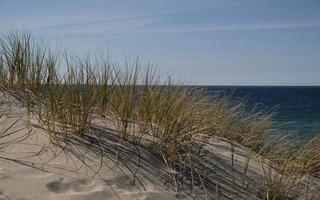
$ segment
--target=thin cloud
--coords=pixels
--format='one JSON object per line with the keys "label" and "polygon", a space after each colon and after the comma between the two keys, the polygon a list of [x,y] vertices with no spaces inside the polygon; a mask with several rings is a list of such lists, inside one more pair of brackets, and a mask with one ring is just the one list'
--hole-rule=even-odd
{"label": "thin cloud", "polygon": [[214,32],[235,31],[240,31],[261,30],[272,30],[289,29],[310,28],[320,28],[320,21],[317,21],[313,22],[295,22],[273,23],[250,24],[236,25],[238,24],[232,25],[208,25],[197,27],[191,27],[171,28],[149,29],[148,29],[137,31],[137,33],[167,33],[174,32],[172,33],[187,32]]}
{"label": "thin cloud", "polygon": [[240,24],[220,25],[210,24],[199,26],[177,27],[159,26],[153,25],[157,22],[161,22],[161,19],[147,19],[143,18],[131,19],[125,19],[116,21],[102,22],[94,24],[90,24],[80,25],[76,27],[66,27],[58,33],[63,34],[70,34],[99,35],[103,35],[115,37],[119,37],[137,35],[151,34],[174,33],[186,33],[209,32],[232,32],[243,31],[276,30],[296,29],[311,28],[320,28],[320,21],[294,22],[271,23],[247,24]]}
{"label": "thin cloud", "polygon": [[205,24],[201,25],[195,24],[191,24],[188,26],[179,25],[171,26],[165,25],[164,21],[173,14],[181,13],[191,11],[189,10],[177,10],[173,11],[167,11],[159,13],[135,15],[126,13],[122,14],[117,12],[111,12],[107,14],[85,14],[69,15],[53,16],[16,18],[1,20],[0,25],[12,25],[25,27],[34,31],[39,31],[46,34],[77,35],[104,35],[110,37],[122,37],[137,36],[147,34],[178,33],[216,32],[256,31],[263,30],[280,30],[291,29],[314,28],[320,28],[320,21],[295,21],[273,22],[248,23],[220,24]]}
{"label": "thin cloud", "polygon": [[45,16],[39,16],[17,17],[2,17],[0,22],[0,26],[4,26],[9,24],[13,24],[18,26],[22,26],[21,25],[30,29],[50,29],[68,26],[72,27],[76,26],[95,25],[100,25],[109,22],[119,23],[131,21],[159,21],[165,19],[169,16],[183,13],[199,11],[198,12],[202,11],[206,8],[200,7],[201,8],[183,9],[172,9],[164,11],[159,12],[134,14],[124,13],[119,10],[109,10],[105,12],[109,14],[101,13],[95,13],[73,14],[67,15]]}
{"label": "thin cloud", "polygon": [[90,23],[95,23],[107,20],[113,20],[111,21],[117,20],[126,19],[130,17],[131,16],[120,16],[122,17],[111,15],[103,15],[99,14],[95,15],[91,14],[83,14],[81,15],[69,15],[51,16],[35,17],[37,16],[32,17],[16,18],[11,18],[5,19],[0,22],[0,26],[2,24],[4,25],[9,23],[10,24],[22,25],[27,27],[31,29],[35,29],[54,28],[61,26],[74,25],[84,25]]}

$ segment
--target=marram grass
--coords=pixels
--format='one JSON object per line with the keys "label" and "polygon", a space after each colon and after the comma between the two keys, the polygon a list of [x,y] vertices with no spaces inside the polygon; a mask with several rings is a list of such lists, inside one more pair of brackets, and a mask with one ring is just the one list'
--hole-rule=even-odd
{"label": "marram grass", "polygon": [[[56,140],[58,134],[67,137],[75,134],[81,137],[89,133],[92,120],[96,117],[106,118],[114,122],[118,134],[123,140],[140,145],[144,138],[150,138],[149,147],[154,153],[160,155],[170,168],[174,169],[177,164],[188,166],[193,173],[197,170],[197,161],[202,159],[198,151],[193,150],[195,145],[204,145],[209,138],[219,136],[240,144],[261,155],[266,161],[265,173],[267,189],[265,193],[266,199],[278,199],[288,194],[290,190],[296,183],[297,177],[318,175],[320,168],[320,148],[319,139],[315,138],[304,146],[297,148],[290,145],[291,141],[285,136],[272,133],[273,126],[272,115],[260,110],[247,111],[244,101],[232,102],[229,97],[218,94],[208,94],[200,89],[187,87],[181,82],[173,81],[170,77],[163,81],[152,66],[143,67],[138,59],[131,63],[121,66],[111,63],[108,57],[99,56],[93,60],[87,57],[74,57],[67,54],[53,54],[49,47],[34,40],[30,33],[11,29],[5,35],[1,35],[0,42],[0,90],[27,94],[31,112],[36,113],[39,119],[47,130],[52,140]],[[58,71],[59,62],[65,64],[66,73],[62,74]],[[276,175],[271,174],[267,171],[271,166],[278,171]]]}

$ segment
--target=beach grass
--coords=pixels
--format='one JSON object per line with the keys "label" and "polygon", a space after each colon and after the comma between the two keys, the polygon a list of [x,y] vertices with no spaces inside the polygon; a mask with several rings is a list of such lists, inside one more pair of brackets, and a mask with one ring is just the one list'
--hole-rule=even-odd
{"label": "beach grass", "polygon": [[[232,101],[230,96],[217,93],[209,94],[201,88],[189,87],[181,82],[173,80],[169,77],[165,79],[161,78],[156,69],[149,65],[143,67],[138,58],[132,63],[126,63],[122,66],[111,63],[108,57],[99,56],[93,60],[89,57],[82,57],[70,56],[67,52],[62,55],[53,53],[51,49],[42,43],[36,41],[29,32],[20,31],[15,29],[10,29],[0,40],[0,91],[5,91],[28,94],[26,101],[31,105],[30,112],[35,113],[48,132],[52,140],[58,140],[58,136],[78,135],[82,137],[89,134],[92,121],[96,118],[107,119],[113,123],[119,136],[123,140],[138,145],[142,144],[144,140],[148,141],[148,148],[155,154],[160,156],[171,170],[175,171],[177,166],[182,166],[204,178],[205,174],[198,170],[202,159],[201,150],[210,138],[221,137],[242,145],[262,157],[262,161],[265,168],[266,199],[278,199],[290,196],[290,192],[303,177],[316,176],[320,169],[319,138],[314,138],[307,144],[299,147],[292,145],[293,141],[286,136],[275,132],[273,124],[272,113],[257,109],[247,110],[244,100]],[[59,62],[65,64],[66,73],[61,74],[58,69]],[[276,175],[270,172],[270,168],[276,171]]]}

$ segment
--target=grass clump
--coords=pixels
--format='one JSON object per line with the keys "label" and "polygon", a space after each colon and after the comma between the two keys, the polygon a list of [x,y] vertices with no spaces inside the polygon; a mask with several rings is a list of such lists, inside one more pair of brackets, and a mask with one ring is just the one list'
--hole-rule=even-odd
{"label": "grass clump", "polygon": [[137,100],[138,80],[138,70],[137,66],[138,62],[137,60],[136,66],[130,69],[126,67],[125,71],[114,69],[115,76],[114,74],[115,80],[115,85],[112,92],[110,100],[111,107],[110,112],[111,116],[116,119],[116,123],[118,128],[118,132],[123,139],[128,140],[130,133],[135,128],[134,123],[136,120],[136,114],[135,109]]}
{"label": "grass clump", "polygon": [[98,89],[94,71],[91,67],[91,64],[89,60],[85,60],[73,59],[69,57],[66,57],[67,69],[67,73],[62,78],[57,75],[55,71],[52,71],[53,75],[52,80],[45,85],[46,91],[43,102],[44,108],[39,117],[43,120],[49,129],[53,132],[58,131],[70,134],[76,134],[83,135],[89,128],[97,101],[96,97]]}
{"label": "grass clump", "polygon": [[[232,143],[238,143],[261,156],[264,164],[276,171],[276,175],[265,171],[267,188],[265,195],[267,199],[277,199],[281,196],[288,196],[289,192],[296,183],[299,177],[307,175],[314,176],[319,172],[319,138],[315,139],[300,149],[292,148],[285,136],[275,136],[272,132],[272,117],[270,113],[254,109],[248,111],[243,100],[237,102],[231,101],[229,96],[222,96],[218,93],[209,94],[200,88],[191,88],[180,82],[175,82],[169,78],[162,82],[154,68],[147,66],[142,72],[141,65],[138,59],[132,64],[126,63],[123,67],[112,64],[109,60],[102,57],[93,61],[89,57],[79,58],[68,55],[53,54],[51,50],[44,45],[34,42],[29,32],[21,32],[11,29],[5,39],[0,39],[0,90],[8,91],[28,92],[28,101],[35,105],[32,109],[49,132],[52,139],[58,139],[57,135],[76,135],[82,137],[90,133],[91,124],[94,118],[103,118],[114,123],[118,134],[121,139],[135,144],[146,146],[163,159],[173,172],[177,166],[182,166],[191,172],[203,176],[201,162],[205,160],[201,154],[201,150],[209,139],[216,137],[228,138]],[[66,73],[62,74],[58,71],[59,62],[65,64]]]}
{"label": "grass clump", "polygon": [[[15,89],[25,89],[27,86],[36,87],[40,86],[44,74],[44,62],[46,55],[46,48],[41,44],[35,44],[32,40],[30,32],[20,32],[14,29],[10,29],[8,33],[6,38],[0,40],[1,56],[1,63],[2,79],[6,79],[8,87],[15,87]],[[4,68],[6,71],[6,76],[4,76]]]}

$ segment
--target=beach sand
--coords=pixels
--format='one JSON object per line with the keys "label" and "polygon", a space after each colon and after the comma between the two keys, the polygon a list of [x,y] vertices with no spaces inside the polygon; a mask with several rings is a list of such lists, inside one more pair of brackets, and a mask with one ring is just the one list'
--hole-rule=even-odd
{"label": "beach sand", "polygon": [[[83,137],[72,136],[60,144],[51,143],[46,131],[36,126],[36,118],[28,117],[27,111],[19,101],[3,92],[0,96],[0,200],[10,199],[19,200],[48,200],[121,199],[218,199],[265,199],[263,192],[266,188],[265,169],[273,176],[276,172],[271,168],[261,164],[259,156],[238,144],[231,145],[231,141],[221,138],[210,139],[202,151],[203,156],[207,158],[202,162],[203,169],[207,169],[207,176],[202,179],[195,177],[191,180],[186,176],[177,176],[178,183],[174,183],[171,175],[178,172],[170,171],[160,157],[153,154],[146,147],[133,145],[118,138],[116,133],[106,121],[96,119],[92,124],[91,135]],[[298,200],[306,193],[303,184],[293,193]],[[319,181],[313,178],[314,188],[320,186]],[[176,191],[174,185],[179,185],[179,192]]]}

